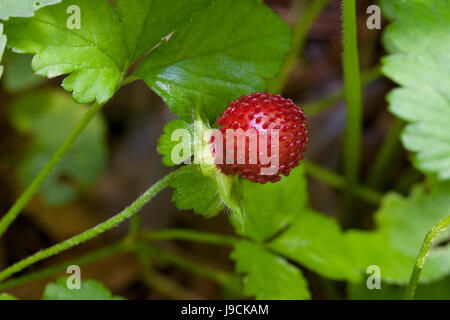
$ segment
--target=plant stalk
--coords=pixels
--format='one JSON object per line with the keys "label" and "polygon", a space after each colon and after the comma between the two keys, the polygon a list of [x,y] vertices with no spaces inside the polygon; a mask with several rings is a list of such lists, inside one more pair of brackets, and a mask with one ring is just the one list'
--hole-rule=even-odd
{"label": "plant stalk", "polygon": [[8,281],[6,281],[0,284],[0,291],[1,291],[24,284],[30,282],[51,276],[63,271],[70,265],[77,265],[81,266],[114,254],[123,251],[128,248],[121,243],[117,243],[112,245],[98,250],[94,252],[68,262],[64,263],[28,274]]}
{"label": "plant stalk", "polygon": [[99,111],[101,110],[104,104],[95,103],[86,113],[63,143],[39,173],[30,185],[10,209],[2,218],[0,221],[0,237],[7,229],[16,218],[21,211],[40,188],[43,183],[52,171],[64,156],[85,128]]}
{"label": "plant stalk", "polygon": [[168,186],[171,179],[187,167],[181,167],[181,168],[167,175],[152,186],[131,205],[118,214],[104,222],[82,233],[60,243],[36,253],[16,263],[4,270],[0,272],[0,282],[13,274],[14,274],[37,262],[62,252],[93,238],[118,225],[141,210],[143,206],[149,202],[155,195]]}
{"label": "plant stalk", "polygon": [[142,231],[140,234],[142,239],[149,241],[170,240],[184,240],[203,243],[228,246],[233,246],[237,240],[233,237],[220,235],[212,233],[205,233],[191,230],[179,229],[166,229],[159,231]]}
{"label": "plant stalk", "polygon": [[416,290],[418,285],[421,273],[425,264],[427,258],[431,250],[433,242],[440,234],[450,227],[450,215],[441,220],[434,226],[431,229],[427,234],[425,238],[415,263],[410,280],[406,289],[405,299],[410,300],[414,299]]}
{"label": "plant stalk", "polygon": [[362,130],[362,98],[357,35],[356,4],[356,0],[343,0],[343,68],[345,84],[345,95],[347,110],[347,127],[345,136],[344,157],[344,170],[347,182],[346,191],[346,207],[348,224],[351,225],[353,219],[352,210],[353,192],[359,179],[360,172],[361,152]]}

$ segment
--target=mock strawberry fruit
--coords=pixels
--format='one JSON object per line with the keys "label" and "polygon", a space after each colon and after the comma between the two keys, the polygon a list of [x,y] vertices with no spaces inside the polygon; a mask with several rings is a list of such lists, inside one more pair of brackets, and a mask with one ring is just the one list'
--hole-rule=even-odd
{"label": "mock strawberry fruit", "polygon": [[263,184],[269,182],[278,182],[281,178],[281,174],[288,176],[291,170],[296,167],[303,158],[308,140],[308,133],[305,116],[301,108],[293,103],[291,99],[286,99],[277,94],[273,95],[266,93],[254,93],[249,96],[245,95],[235,101],[231,102],[217,123],[221,126],[221,137],[213,136],[211,142],[216,166],[226,175],[238,175],[251,181]]}

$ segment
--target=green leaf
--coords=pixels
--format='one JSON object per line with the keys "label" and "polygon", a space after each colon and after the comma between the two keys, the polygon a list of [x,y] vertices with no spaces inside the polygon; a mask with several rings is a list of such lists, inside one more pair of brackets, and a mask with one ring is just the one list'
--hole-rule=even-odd
{"label": "green leaf", "polygon": [[254,296],[258,299],[265,300],[291,300],[310,299],[310,294],[307,287],[307,283],[299,269],[292,265],[284,259],[271,253],[260,246],[246,241],[241,241],[236,244],[231,256],[236,262],[236,272],[245,274],[244,285],[244,294],[250,296]]}
{"label": "green leaf", "polygon": [[21,54],[17,54],[10,51],[7,51],[4,59],[7,65],[4,76],[3,81],[3,85],[4,89],[10,93],[17,93],[21,91],[26,90],[32,89],[42,84],[46,80],[32,73],[31,65],[32,57],[31,55]]}
{"label": "green leaf", "polygon": [[[404,299],[406,288],[406,286],[398,286],[381,283],[381,289],[377,289],[369,290],[366,285],[366,283],[350,283],[348,287],[349,299],[364,300],[399,300]],[[417,300],[450,300],[450,276],[442,280],[428,284],[418,285],[415,298]]]}
{"label": "green leaf", "polygon": [[6,20],[10,17],[30,17],[34,15],[34,12],[43,7],[61,2],[61,0],[19,0],[21,1],[13,0],[2,0],[0,3],[0,19]]}
{"label": "green leaf", "polygon": [[180,210],[192,210],[196,213],[204,216],[208,218],[216,216],[226,206],[230,209],[235,223],[242,226],[244,217],[233,190],[234,180],[230,177],[223,175],[216,169],[214,173],[205,174],[199,165],[189,165],[171,180],[170,185],[174,190],[172,200]]}
{"label": "green leaf", "polygon": [[245,180],[242,181],[242,193],[240,202],[245,215],[245,222],[243,228],[237,224],[235,230],[242,235],[249,237],[254,240],[262,242],[274,236],[284,228],[288,227],[306,208],[308,197],[306,187],[306,179],[303,166],[301,165],[292,171],[289,177],[284,177],[277,183],[258,184]]}
{"label": "green leaf", "polygon": [[[4,51],[6,45],[6,41],[7,41],[6,37],[3,33],[3,24],[0,23],[0,63],[1,63]],[[0,65],[0,79],[2,76],[4,67]]]}
{"label": "green leaf", "polygon": [[124,37],[129,53],[129,60],[133,62],[162,41],[160,40],[167,36],[176,28],[188,22],[192,14],[210,5],[211,0],[135,0],[131,1],[125,0],[116,0],[117,5],[116,10],[124,26]]}
{"label": "green leaf", "polygon": [[378,0],[378,3],[384,16],[388,19],[392,21],[397,20],[398,17],[396,11],[395,12],[394,2],[398,2],[398,0]]}
{"label": "green leaf", "polygon": [[[450,213],[450,183],[439,183],[433,185],[430,191],[423,186],[417,187],[411,193],[408,199],[396,194],[390,194],[385,197],[381,207],[376,215],[377,229],[373,231],[358,231],[354,230],[347,232],[346,239],[352,254],[353,260],[364,272],[369,265],[378,265],[381,270],[382,280],[388,283],[404,284],[409,280],[416,258],[426,234],[438,221]],[[450,246],[438,247],[433,249],[425,264],[421,278],[422,282],[434,281],[450,274]]]}
{"label": "green leaf", "polygon": [[203,215],[206,217],[212,217],[218,214],[223,209],[224,205],[218,191],[217,185],[213,178],[204,176],[200,169],[200,167],[196,165],[189,165],[189,167],[184,170],[171,180],[170,185],[174,190],[172,200],[180,210],[189,210],[193,209],[195,213]]}
{"label": "green leaf", "polygon": [[338,280],[344,280],[359,281],[361,273],[355,264],[351,262],[350,255],[345,240],[344,236],[336,220],[321,214],[311,211],[301,212],[301,214],[292,226],[269,244],[269,247],[292,260],[325,277]]}
{"label": "green leaf", "polygon": [[0,300],[18,300],[17,298],[7,293],[0,293]]}
{"label": "green leaf", "polygon": [[[164,128],[164,134],[160,138],[158,144],[158,151],[163,157],[163,163],[167,166],[171,166],[178,165],[190,158],[194,153],[193,145],[194,139],[193,126],[182,120],[174,120],[166,124]],[[173,159],[172,153],[175,153],[179,160],[174,164]],[[190,150],[190,152],[186,154],[183,154],[183,149]],[[183,144],[186,143],[186,146]]]}
{"label": "green leaf", "polygon": [[174,113],[178,114],[184,120],[191,121],[195,116],[195,107],[201,98],[206,111],[206,117],[213,122],[226,107],[228,102],[244,94],[265,90],[265,80],[276,76],[284,60],[285,53],[289,49],[291,40],[289,27],[268,7],[253,0],[215,0],[210,7],[193,15],[190,23],[176,30],[168,42],[164,42],[150,54],[136,70],[135,76],[141,78],[156,92],[162,97]]}
{"label": "green leaf", "polygon": [[54,283],[49,283],[46,287],[43,296],[43,300],[123,300],[123,298],[119,296],[113,296],[111,293],[104,285],[97,281],[90,279],[81,282],[81,289],[68,289],[67,282],[68,277],[61,277]]}
{"label": "green leaf", "polygon": [[109,1],[75,0],[69,3],[80,8],[80,29],[69,29],[66,24],[71,15],[67,13],[68,3],[46,7],[36,12],[33,18],[15,18],[5,23],[5,29],[8,36],[8,43],[15,51],[36,54],[33,60],[33,69],[41,76],[54,77],[69,74],[63,81],[63,88],[73,92],[74,99],[80,103],[88,103],[96,100],[101,104],[110,99],[122,82],[130,67],[138,57],[156,46],[161,39],[180,24],[185,23],[191,14],[209,4],[209,0],[142,0],[136,1],[116,0],[115,5]]}
{"label": "green leaf", "polygon": [[[11,17],[29,17],[33,16],[35,11],[43,7],[61,2],[61,0],[22,0],[18,1],[16,0],[2,0],[0,3],[0,20],[7,20]],[[3,26],[0,22],[0,61],[1,63],[3,53],[6,43],[6,37],[3,33]],[[2,76],[3,70],[3,66],[0,65],[0,79]]]}
{"label": "green leaf", "polygon": [[[24,186],[28,185],[47,162],[73,128],[83,116],[87,109],[85,106],[74,103],[70,96],[57,90],[44,90],[38,92],[22,96],[13,102],[9,110],[9,118],[13,126],[22,133],[30,136],[31,140],[17,168],[20,179]],[[44,183],[40,192],[47,202],[54,204],[62,204],[72,200],[80,193],[92,185],[103,171],[105,166],[107,153],[105,141],[105,135],[106,127],[103,119],[100,115],[93,119],[74,144],[68,153],[62,160]]]}
{"label": "green leaf", "polygon": [[402,88],[394,89],[389,96],[390,109],[392,113],[409,123],[402,134],[402,140],[406,149],[417,153],[414,162],[417,168],[427,173],[436,173],[441,180],[450,180],[450,132],[447,127],[450,120],[450,38],[450,2],[446,0],[420,1],[399,1],[394,3],[396,12],[398,16],[396,22],[389,26],[384,35],[384,44],[391,54],[383,59],[383,73],[388,77],[402,86]]}
{"label": "green leaf", "polygon": [[[174,164],[172,157],[172,152],[179,155],[181,153],[180,161],[188,158],[194,155],[194,165],[189,165],[183,172],[172,179],[171,185],[175,190],[173,196],[173,200],[178,207],[183,210],[193,209],[195,213],[203,215],[207,217],[212,217],[216,215],[226,206],[230,209],[232,213],[231,217],[236,224],[242,227],[244,220],[244,215],[237,197],[236,188],[238,185],[235,178],[224,175],[220,172],[214,163],[214,158],[211,151],[210,144],[210,134],[212,131],[210,127],[198,118],[192,126],[181,120],[171,121],[164,129],[166,133],[161,137],[158,147],[159,152],[164,155],[163,162],[168,165]],[[184,148],[188,150],[185,155],[174,145],[182,142],[176,141],[172,141],[172,134],[178,129],[182,129],[180,136],[184,140],[182,149]]]}

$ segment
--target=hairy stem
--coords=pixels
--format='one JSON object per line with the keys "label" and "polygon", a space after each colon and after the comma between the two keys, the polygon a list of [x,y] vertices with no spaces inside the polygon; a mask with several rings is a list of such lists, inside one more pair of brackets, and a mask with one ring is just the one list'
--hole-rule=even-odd
{"label": "hairy stem", "polygon": [[[302,162],[306,169],[306,173],[312,177],[340,190],[347,190],[347,182],[345,178],[339,175],[309,161],[303,160]],[[379,205],[383,197],[382,194],[366,186],[362,185],[357,185],[352,191],[354,195],[367,202],[375,205]]]}
{"label": "hairy stem", "polygon": [[0,281],[1,281],[13,274],[20,271],[33,264],[44,259],[52,256],[69,249],[81,243],[91,239],[118,225],[141,210],[143,206],[149,202],[155,195],[166,187],[167,187],[171,179],[187,167],[181,167],[181,168],[167,175],[152,186],[130,206],[118,214],[104,222],[82,233],[62,242],[51,247],[38,252],[14,264],[0,273]]}
{"label": "hairy stem", "polygon": [[427,258],[429,254],[432,247],[433,241],[444,231],[450,227],[450,215],[449,215],[437,223],[427,234],[425,238],[415,263],[410,280],[406,289],[405,299],[414,299],[417,286],[419,282],[419,279]]}
{"label": "hairy stem", "polygon": [[292,49],[288,55],[287,55],[285,63],[280,72],[279,76],[271,82],[270,88],[272,92],[281,92],[283,89],[293,69],[298,62],[299,56],[302,51],[311,25],[318,15],[329,1],[330,0],[323,0],[309,1],[309,5],[305,8],[305,0],[296,0],[295,5],[300,13],[300,17],[298,18],[298,22],[293,31],[293,38]]}
{"label": "hairy stem", "polygon": [[128,248],[121,243],[117,243],[110,246],[103,248],[92,253],[65,263],[60,264],[52,267],[47,268],[4,282],[0,284],[0,291],[1,291],[27,283],[54,275],[60,272],[65,271],[68,266],[73,265],[77,265],[81,266],[114,254],[123,251]]}
{"label": "hairy stem", "polygon": [[227,236],[220,235],[212,233],[205,233],[191,230],[179,229],[166,229],[159,231],[142,231],[140,234],[142,238],[148,241],[169,240],[186,240],[196,242],[228,246],[233,246],[237,239]]}
{"label": "hairy stem", "polygon": [[21,211],[31,199],[33,196],[39,189],[45,180],[71,147],[85,128],[94,117],[102,108],[103,104],[94,103],[86,113],[67,138],[44,167],[39,173],[30,185],[10,209],[3,217],[0,221],[0,236],[6,231],[9,226],[15,219]]}
{"label": "hairy stem", "polygon": [[347,110],[347,126],[345,138],[344,157],[344,169],[347,182],[346,191],[346,208],[350,225],[353,219],[352,214],[352,200],[353,192],[359,179],[361,154],[362,118],[362,98],[357,37],[356,8],[355,0],[343,0],[343,68],[345,84],[345,95]]}

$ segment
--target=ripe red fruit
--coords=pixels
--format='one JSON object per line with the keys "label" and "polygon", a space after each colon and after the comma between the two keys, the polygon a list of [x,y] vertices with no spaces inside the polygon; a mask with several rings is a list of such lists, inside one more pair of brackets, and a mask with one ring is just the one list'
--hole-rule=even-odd
{"label": "ripe red fruit", "polygon": [[[245,95],[235,101],[231,102],[217,123],[222,126],[220,130],[223,138],[223,161],[216,161],[216,166],[226,175],[238,175],[251,181],[263,184],[269,182],[278,182],[281,174],[288,176],[291,170],[296,167],[303,158],[308,140],[308,133],[305,116],[301,108],[293,103],[291,99],[286,99],[277,94],[273,95],[266,93],[254,93],[249,96]],[[279,151],[278,156],[278,168],[275,168],[275,174],[267,175],[261,174],[261,168],[267,168],[271,165],[261,160],[261,151],[267,152],[270,157],[272,139],[277,137],[271,129],[278,130]],[[237,140],[234,136],[227,137],[226,133],[227,129],[255,130],[257,136],[245,136],[245,163],[240,165],[237,159],[238,154],[237,149],[238,145]],[[257,147],[257,162],[249,161],[252,143]],[[226,161],[226,153],[230,151],[234,152],[234,159],[228,165]],[[260,140],[266,134],[267,143],[266,151],[260,148]],[[216,147],[213,137],[211,141],[213,154],[215,154]]]}

